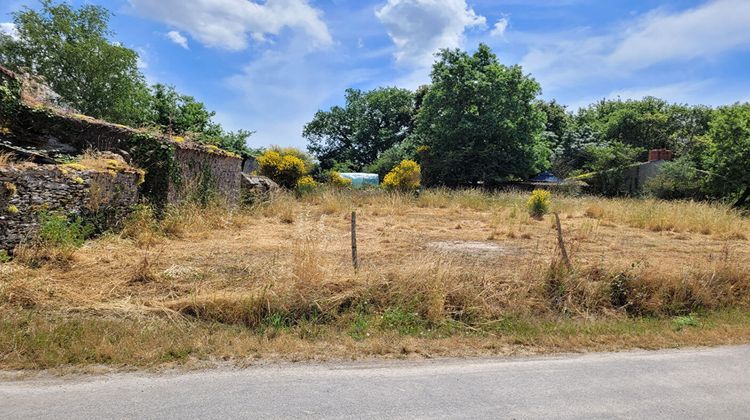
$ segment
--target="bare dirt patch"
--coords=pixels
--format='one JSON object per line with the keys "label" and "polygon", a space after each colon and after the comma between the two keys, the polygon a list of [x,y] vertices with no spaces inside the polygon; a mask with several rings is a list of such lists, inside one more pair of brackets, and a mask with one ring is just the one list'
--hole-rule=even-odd
{"label": "bare dirt patch", "polygon": [[523,251],[517,246],[510,244],[502,244],[490,242],[474,241],[444,240],[446,241],[434,241],[427,244],[428,248],[436,251],[442,253],[481,257],[514,256],[522,255]]}

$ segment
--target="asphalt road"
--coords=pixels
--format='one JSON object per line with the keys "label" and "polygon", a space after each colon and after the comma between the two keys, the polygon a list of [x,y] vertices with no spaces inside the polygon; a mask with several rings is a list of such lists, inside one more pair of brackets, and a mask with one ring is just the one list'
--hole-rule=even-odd
{"label": "asphalt road", "polygon": [[710,349],[600,354],[538,358],[449,360],[270,366],[238,370],[223,369],[180,374],[158,375],[117,374],[108,376],[5,382],[0,383],[0,418],[287,418],[291,417],[364,418],[572,418],[750,418],[750,345]]}

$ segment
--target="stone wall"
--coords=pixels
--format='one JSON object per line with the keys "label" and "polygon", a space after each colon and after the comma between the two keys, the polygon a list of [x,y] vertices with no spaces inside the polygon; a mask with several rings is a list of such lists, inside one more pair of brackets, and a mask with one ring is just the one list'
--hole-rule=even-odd
{"label": "stone wall", "polygon": [[33,237],[37,230],[40,212],[63,214],[71,216],[81,215],[96,223],[99,230],[113,227],[122,220],[138,201],[138,186],[141,176],[136,172],[122,172],[87,170],[79,170],[63,165],[38,165],[25,163],[17,165],[0,167],[0,249],[11,251],[18,244]]}
{"label": "stone wall", "polygon": [[175,152],[175,166],[177,177],[180,181],[171,185],[169,192],[169,202],[174,203],[193,198],[207,198],[216,194],[224,198],[231,204],[238,204],[240,197],[241,171],[241,160],[234,157],[221,154],[215,154],[189,149],[182,149],[178,148]]}
{"label": "stone wall", "polygon": [[213,175],[210,180],[217,192],[231,202],[239,202],[242,157],[213,146],[195,142],[179,137],[172,137],[102,121],[57,107],[30,91],[38,92],[33,81],[19,76],[0,66],[0,152],[5,150],[40,163],[55,163],[59,158],[78,155],[88,150],[113,152],[122,156],[130,164],[146,171],[145,180],[140,189],[142,196],[148,199],[158,208],[180,201],[190,193],[190,186],[206,184],[206,167]]}

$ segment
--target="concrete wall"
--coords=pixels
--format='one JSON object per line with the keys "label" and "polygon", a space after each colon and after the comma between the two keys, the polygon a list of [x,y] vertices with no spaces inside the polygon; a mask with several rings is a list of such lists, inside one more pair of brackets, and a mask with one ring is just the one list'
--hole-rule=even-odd
{"label": "concrete wall", "polygon": [[97,228],[102,229],[113,227],[122,220],[138,201],[139,174],[131,172],[117,172],[86,170],[75,170],[64,166],[50,165],[18,164],[20,165],[0,167],[0,249],[11,250],[21,242],[31,239],[37,231],[40,211],[75,216],[84,216],[98,224]]}

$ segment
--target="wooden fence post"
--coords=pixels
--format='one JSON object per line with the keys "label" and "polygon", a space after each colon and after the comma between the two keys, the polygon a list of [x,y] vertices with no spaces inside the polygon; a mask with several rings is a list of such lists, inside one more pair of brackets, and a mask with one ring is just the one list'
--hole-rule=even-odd
{"label": "wooden fence post", "polygon": [[563,237],[562,232],[561,224],[559,216],[556,211],[554,214],[557,232],[558,243],[561,253],[563,262],[568,270],[573,270],[568,256]]}
{"label": "wooden fence post", "polygon": [[356,226],[356,212],[352,210],[351,219],[351,239],[352,259],[352,263],[355,270],[357,270],[359,264],[357,252]]}

